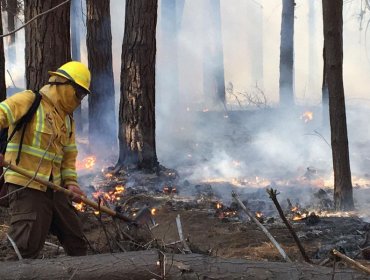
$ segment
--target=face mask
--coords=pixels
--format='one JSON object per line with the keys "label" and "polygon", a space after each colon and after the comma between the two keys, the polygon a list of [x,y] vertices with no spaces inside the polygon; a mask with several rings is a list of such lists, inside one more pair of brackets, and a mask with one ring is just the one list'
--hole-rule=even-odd
{"label": "face mask", "polygon": [[[81,104],[81,100],[76,96],[76,92],[72,84],[66,83],[67,84],[55,85],[47,85],[41,90],[54,104],[57,108],[61,110],[67,114],[72,114],[75,109]],[[59,83],[64,83],[69,81],[63,77],[55,76],[51,76],[49,80],[50,83],[56,82]]]}

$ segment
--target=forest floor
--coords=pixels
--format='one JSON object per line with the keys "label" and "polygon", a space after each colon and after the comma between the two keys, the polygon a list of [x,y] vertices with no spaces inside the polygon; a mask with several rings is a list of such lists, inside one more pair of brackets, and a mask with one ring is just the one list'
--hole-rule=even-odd
{"label": "forest floor", "polygon": [[[180,240],[176,217],[180,217],[185,242],[191,252],[227,258],[238,258],[262,261],[284,261],[278,251],[258,226],[248,218],[236,203],[223,204],[217,194],[212,190],[217,188],[217,184],[199,184],[193,185],[186,181],[181,185],[174,186],[174,173],[170,170],[166,170],[159,177],[140,173],[130,174],[122,174],[114,179],[100,176],[98,180],[93,179],[101,188],[91,197],[97,197],[97,192],[109,207],[119,206],[129,215],[136,214],[141,207],[148,207],[154,215],[155,225],[143,226],[138,229],[119,220],[114,220],[108,216],[95,213],[92,209],[86,208],[77,212],[81,218],[86,237],[89,242],[89,254],[156,249],[172,253],[187,253],[187,248]],[[306,209],[287,209],[286,205],[282,204],[287,217],[298,235],[309,257],[315,263],[325,262],[327,266],[332,265],[329,252],[335,248],[362,263],[370,266],[360,249],[369,246],[367,236],[370,229],[370,224],[362,220],[354,213],[342,213],[342,216],[330,216],[326,210],[311,219]],[[240,192],[240,197],[253,213],[260,213],[259,220],[275,238],[292,260],[301,262],[303,259],[292,237],[265,194],[260,189],[246,193]],[[57,239],[50,235],[39,258],[52,258],[63,256],[64,252]],[[3,240],[8,226],[9,216],[6,209],[1,209],[0,236]],[[326,193],[330,191],[320,190],[320,202],[328,203]],[[194,192],[190,195],[181,192],[193,188]],[[160,178],[163,188],[158,190],[158,178]],[[130,185],[123,190],[117,191],[122,185]],[[227,185],[228,191],[239,191]],[[130,176],[130,184],[126,183]],[[301,219],[294,221],[294,217]]]}

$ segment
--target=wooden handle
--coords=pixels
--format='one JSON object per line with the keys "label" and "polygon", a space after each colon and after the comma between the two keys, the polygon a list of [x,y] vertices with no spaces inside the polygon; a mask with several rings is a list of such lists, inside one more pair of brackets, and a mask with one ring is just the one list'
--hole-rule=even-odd
{"label": "wooden handle", "polygon": [[3,161],[3,166],[17,173],[34,180],[35,181],[56,191],[61,192],[67,195],[68,196],[77,196],[83,202],[87,205],[88,205],[97,210],[105,213],[111,216],[119,218],[127,222],[134,222],[134,220],[105,206],[101,205],[91,200],[90,200],[84,196],[82,196],[62,187],[53,183],[54,182],[47,181],[25,171],[16,166],[11,164],[6,161]]}

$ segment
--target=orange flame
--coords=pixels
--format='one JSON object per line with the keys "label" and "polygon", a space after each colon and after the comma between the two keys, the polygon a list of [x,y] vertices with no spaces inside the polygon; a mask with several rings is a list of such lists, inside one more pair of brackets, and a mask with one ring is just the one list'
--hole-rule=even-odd
{"label": "orange flame", "polygon": [[94,155],[84,158],[82,161],[78,161],[77,160],[76,165],[77,170],[86,169],[92,169],[94,166],[96,162],[96,156],[92,156]]}

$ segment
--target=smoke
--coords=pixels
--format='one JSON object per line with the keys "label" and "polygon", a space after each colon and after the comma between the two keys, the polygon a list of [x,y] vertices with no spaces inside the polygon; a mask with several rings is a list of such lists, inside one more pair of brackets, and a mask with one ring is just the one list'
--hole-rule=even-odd
{"label": "smoke", "polygon": [[[179,170],[182,180],[198,181],[221,178],[230,183],[235,178],[242,180],[259,177],[269,179],[264,188],[273,181],[279,189],[284,187],[279,180],[290,180],[305,175],[307,169],[316,170],[316,176],[328,179],[327,186],[332,186],[332,162],[328,129],[322,127],[321,89],[322,73],[322,50],[323,44],[321,3],[316,3],[310,6],[309,1],[297,0],[295,22],[294,86],[296,107],[289,112],[277,109],[279,97],[279,58],[281,11],[281,1],[267,1],[221,0],[221,17],[224,58],[225,84],[232,85],[232,89],[227,96],[226,110],[213,108],[205,103],[203,94],[212,94],[203,87],[203,39],[208,30],[204,28],[205,14],[209,1],[187,0],[185,4],[177,37],[177,60],[171,60],[170,53],[166,52],[161,26],[164,22],[160,11],[158,15],[157,33],[156,106],[156,139],[158,159],[162,165]],[[348,131],[352,173],[354,177],[368,178],[369,152],[368,144],[370,136],[368,125],[370,100],[368,96],[369,88],[368,77],[370,70],[368,48],[369,40],[364,28],[360,31],[360,3],[344,4],[344,82],[346,98]],[[118,113],[122,40],[124,31],[125,1],[111,0],[111,11],[113,46],[113,59],[116,101],[116,111]],[[17,63],[12,75],[17,85],[23,85],[24,73],[22,30],[17,36]],[[252,105],[247,97],[253,97],[256,83],[266,101],[262,109]],[[174,61],[178,62],[177,75],[178,83],[174,83],[166,67]],[[358,195],[355,189],[355,197],[358,203],[367,203],[366,192]],[[305,122],[301,117],[305,111],[313,111],[313,120]],[[82,61],[87,63],[86,46],[82,40]],[[300,194],[303,198],[306,193],[300,188]],[[241,188],[247,189],[251,185],[245,184]],[[161,11],[162,1],[158,2]],[[86,102],[82,105],[86,110]],[[361,182],[362,186],[369,183]]]}

